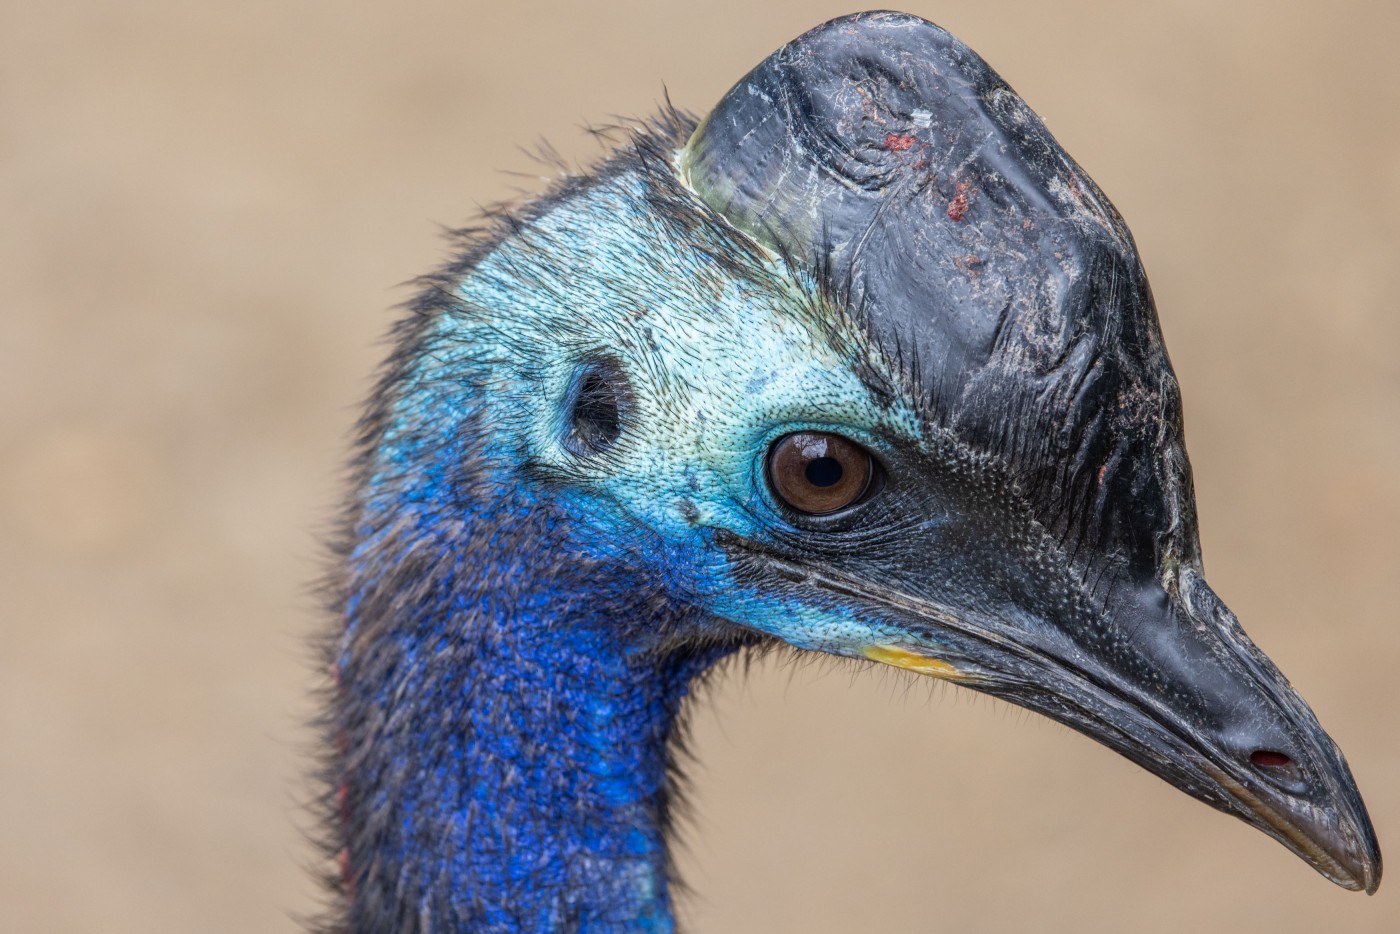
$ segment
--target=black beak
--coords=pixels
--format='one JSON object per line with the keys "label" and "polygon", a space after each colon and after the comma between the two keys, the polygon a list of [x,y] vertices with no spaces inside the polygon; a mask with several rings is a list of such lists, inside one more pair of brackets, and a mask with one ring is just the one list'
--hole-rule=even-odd
{"label": "black beak", "polygon": [[863,337],[872,399],[914,411],[919,437],[891,434],[876,453],[889,480],[882,493],[845,514],[774,531],[763,541],[725,541],[747,578],[792,600],[823,603],[859,625],[866,642],[816,645],[955,681],[1045,714],[1090,735],[1201,800],[1256,825],[1343,887],[1374,892],[1382,871],[1376,837],[1342,754],[1278,670],[1247,638],[1201,577],[1191,477],[1183,440],[1179,391],[1163,346],[1154,304],[1132,237],[1118,212],[1027,106],[978,55],[935,25],[898,13],[865,13],[834,20],[790,42],[744,77],[704,120],[677,159],[685,183],[723,220],[804,275]]}
{"label": "black beak", "polygon": [[[1383,865],[1374,829],[1343,755],[1280,671],[1243,633],[1233,615],[1197,576],[1185,575],[1179,600],[1148,587],[1122,599],[1096,627],[1106,636],[1089,650],[1057,636],[1066,632],[1084,633],[1084,627],[1075,622],[1022,628],[960,609],[956,613],[926,598],[866,584],[829,567],[821,570],[752,546],[745,549],[757,572],[775,584],[861,607],[886,637],[863,648],[872,660],[972,688],[1046,715],[1101,742],[1199,800],[1239,818],[1276,839],[1333,882],[1350,890],[1376,892]],[[1131,642],[1113,637],[1131,632]]]}
{"label": "black beak", "polygon": [[907,644],[872,647],[866,654],[877,660],[956,681],[1052,717],[1098,740],[1189,794],[1252,825],[1278,840],[1327,878],[1344,888],[1374,893],[1380,882],[1382,861],[1375,833],[1353,778],[1340,750],[1277,668],[1233,625],[1223,628],[1160,604],[1145,610],[1158,618],[1128,622],[1137,631],[1159,634],[1146,649],[1126,658],[1138,671],[1132,679],[1086,660],[1055,658],[1036,648],[987,638],[993,633],[985,627],[968,627],[966,653],[943,651],[940,660],[953,671],[929,670],[931,647],[945,643],[944,627],[913,626]]}

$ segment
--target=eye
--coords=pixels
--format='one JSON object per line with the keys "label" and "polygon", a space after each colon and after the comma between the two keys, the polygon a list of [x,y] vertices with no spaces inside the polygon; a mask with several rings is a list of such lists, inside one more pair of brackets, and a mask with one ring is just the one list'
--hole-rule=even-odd
{"label": "eye", "polygon": [[839,435],[823,432],[799,432],[782,437],[773,445],[768,458],[768,478],[773,491],[782,502],[796,511],[811,515],[824,515],[839,511],[859,501],[869,491],[876,469],[873,458],[864,447]]}
{"label": "eye", "polygon": [[631,399],[626,377],[613,364],[592,364],[577,375],[568,403],[568,420],[563,443],[573,453],[582,457],[595,455],[609,448],[621,433],[623,418]]}

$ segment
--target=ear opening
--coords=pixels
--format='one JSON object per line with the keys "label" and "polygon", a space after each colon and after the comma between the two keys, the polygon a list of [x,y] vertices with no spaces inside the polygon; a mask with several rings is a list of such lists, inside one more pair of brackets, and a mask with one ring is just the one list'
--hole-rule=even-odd
{"label": "ear opening", "polygon": [[574,376],[564,400],[564,428],[561,444],[577,457],[593,457],[611,448],[622,433],[633,408],[630,382],[616,361],[604,359],[586,361]]}

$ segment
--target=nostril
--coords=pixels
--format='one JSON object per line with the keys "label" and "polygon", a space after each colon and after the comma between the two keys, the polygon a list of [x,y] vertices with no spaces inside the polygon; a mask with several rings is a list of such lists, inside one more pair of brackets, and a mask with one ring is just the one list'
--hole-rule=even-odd
{"label": "nostril", "polygon": [[1289,756],[1277,750],[1259,749],[1252,752],[1249,758],[1254,765],[1265,768],[1278,768],[1290,765],[1293,761]]}
{"label": "nostril", "polygon": [[1248,766],[1253,769],[1256,780],[1272,786],[1278,790],[1293,795],[1305,795],[1308,791],[1308,777],[1301,762],[1289,754],[1277,749],[1257,748],[1248,753]]}

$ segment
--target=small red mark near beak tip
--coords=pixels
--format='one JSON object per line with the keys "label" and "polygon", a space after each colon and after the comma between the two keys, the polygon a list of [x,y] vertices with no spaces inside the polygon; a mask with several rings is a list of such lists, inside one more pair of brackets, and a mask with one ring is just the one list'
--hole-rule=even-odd
{"label": "small red mark near beak tip", "polygon": [[901,152],[909,150],[916,142],[915,137],[908,135],[902,135],[891,133],[886,136],[884,140],[884,148],[889,151],[896,152]]}

